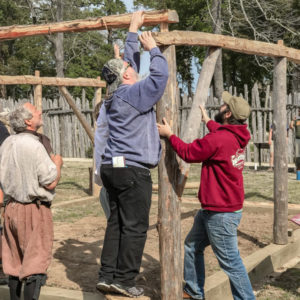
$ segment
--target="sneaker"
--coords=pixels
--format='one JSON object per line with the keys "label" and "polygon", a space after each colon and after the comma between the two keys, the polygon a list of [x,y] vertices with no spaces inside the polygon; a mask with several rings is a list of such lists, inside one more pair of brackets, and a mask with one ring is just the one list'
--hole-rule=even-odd
{"label": "sneaker", "polygon": [[144,290],[142,287],[132,286],[131,287],[115,283],[111,284],[111,287],[114,292],[117,293],[134,298],[145,295],[144,294]]}
{"label": "sneaker", "polygon": [[111,283],[103,279],[99,280],[99,281],[96,286],[97,290],[99,290],[101,292],[106,292],[104,293],[111,292],[113,291],[111,287]]}

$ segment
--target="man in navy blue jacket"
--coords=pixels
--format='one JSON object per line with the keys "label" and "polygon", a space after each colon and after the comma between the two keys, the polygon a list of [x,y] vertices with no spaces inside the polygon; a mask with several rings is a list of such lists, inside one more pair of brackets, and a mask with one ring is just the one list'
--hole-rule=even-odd
{"label": "man in navy blue jacket", "polygon": [[100,173],[104,185],[109,195],[111,215],[108,220],[102,253],[97,289],[103,292],[113,291],[131,297],[137,297],[143,295],[144,289],[135,285],[135,278],[139,271],[149,223],[149,214],[151,202],[152,188],[151,174],[149,169],[154,167],[158,164],[161,153],[160,139],[156,125],[156,117],[153,107],[162,96],[168,80],[168,69],[167,62],[157,46],[150,32],[145,32],[139,37],[144,49],[150,52],[150,73],[148,77],[140,81],[138,76],[140,56],[137,30],[142,26],[144,18],[142,11],[133,14],[125,45],[124,60],[118,59],[113,59],[107,62],[102,71],[102,77],[107,81],[109,97],[104,102],[106,112],[109,134],[102,160]]}

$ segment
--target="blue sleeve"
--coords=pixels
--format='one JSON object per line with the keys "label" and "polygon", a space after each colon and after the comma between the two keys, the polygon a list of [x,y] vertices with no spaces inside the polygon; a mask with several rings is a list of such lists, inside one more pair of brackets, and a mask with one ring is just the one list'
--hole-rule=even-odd
{"label": "blue sleeve", "polygon": [[143,113],[148,111],[159,101],[163,94],[168,80],[168,66],[167,62],[165,58],[160,51],[158,47],[156,47],[150,50],[150,74],[147,78],[136,83],[131,86],[128,90],[125,101],[134,107],[140,112]]}
{"label": "blue sleeve", "polygon": [[139,73],[140,67],[140,53],[139,49],[138,34],[136,34],[138,33],[128,32],[127,37],[125,43],[124,57],[124,61],[128,62],[134,69],[137,73]]}

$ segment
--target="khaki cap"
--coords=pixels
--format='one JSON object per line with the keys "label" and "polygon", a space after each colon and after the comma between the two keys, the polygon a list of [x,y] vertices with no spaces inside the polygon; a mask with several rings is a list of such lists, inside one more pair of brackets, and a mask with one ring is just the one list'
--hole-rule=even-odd
{"label": "khaki cap", "polygon": [[232,96],[229,92],[225,91],[222,94],[222,98],[224,102],[228,105],[233,116],[236,120],[245,120],[249,117],[251,109],[247,101],[245,100],[241,97]]}

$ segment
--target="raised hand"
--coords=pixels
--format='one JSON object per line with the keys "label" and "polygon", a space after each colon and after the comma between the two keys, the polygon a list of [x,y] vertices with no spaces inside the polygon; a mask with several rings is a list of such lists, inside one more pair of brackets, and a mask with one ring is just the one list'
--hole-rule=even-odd
{"label": "raised hand", "polygon": [[201,111],[202,117],[202,122],[206,123],[205,124],[209,121],[211,120],[208,115],[206,110],[201,104],[199,107]]}
{"label": "raised hand", "polygon": [[149,51],[157,46],[155,41],[153,37],[152,38],[152,33],[149,31],[145,31],[147,32],[143,32],[139,37],[140,40],[142,44],[145,51]]}
{"label": "raised hand", "polygon": [[144,19],[144,11],[137,11],[132,14],[131,21],[129,29],[130,32],[137,32],[139,28],[143,25]]}

